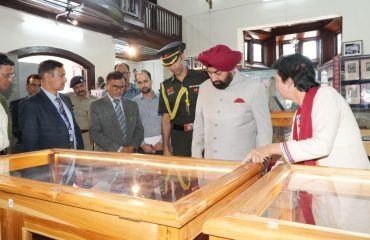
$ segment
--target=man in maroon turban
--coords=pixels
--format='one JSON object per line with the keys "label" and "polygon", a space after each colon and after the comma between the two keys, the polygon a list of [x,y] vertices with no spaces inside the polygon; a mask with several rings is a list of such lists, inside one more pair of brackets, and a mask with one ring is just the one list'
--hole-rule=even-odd
{"label": "man in maroon turban", "polygon": [[236,67],[242,58],[241,52],[232,50],[228,47],[224,45],[217,45],[199,54],[198,59],[203,65],[207,67],[207,71],[210,78],[200,86],[196,110],[192,146],[192,157],[231,160],[243,160],[247,153],[256,146],[260,146],[271,143],[272,139],[272,131],[271,120],[268,105],[268,99],[266,90],[262,84],[254,80],[249,79],[238,71]]}

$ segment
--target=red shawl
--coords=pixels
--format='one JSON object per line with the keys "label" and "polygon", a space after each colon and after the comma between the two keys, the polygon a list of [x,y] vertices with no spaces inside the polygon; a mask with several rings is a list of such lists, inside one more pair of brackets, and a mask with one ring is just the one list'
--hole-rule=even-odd
{"label": "red shawl", "polygon": [[[318,87],[314,87],[309,89],[305,95],[302,105],[297,109],[294,127],[293,132],[293,139],[297,141],[307,139],[312,137],[312,111],[313,101],[316,94],[319,88]],[[299,200],[299,204],[302,210],[303,216],[307,224],[315,225],[315,221],[312,212],[312,195],[306,192],[302,191],[298,194]],[[316,165],[316,160],[307,160],[300,163],[302,164],[307,165]],[[299,124],[300,128],[299,135],[298,137],[298,127],[297,116],[301,118]]]}
{"label": "red shawl", "polygon": [[[318,87],[314,87],[309,89],[305,95],[302,105],[302,106],[298,107],[296,114],[296,118],[293,120],[295,121],[293,131],[293,139],[297,141],[302,140],[304,140],[312,137],[312,119],[311,115],[312,111],[313,103],[314,98],[318,90]],[[316,165],[316,161],[314,160],[307,160],[302,163],[305,165]],[[298,126],[297,117],[300,117],[299,127],[300,125],[299,138],[298,135]]]}

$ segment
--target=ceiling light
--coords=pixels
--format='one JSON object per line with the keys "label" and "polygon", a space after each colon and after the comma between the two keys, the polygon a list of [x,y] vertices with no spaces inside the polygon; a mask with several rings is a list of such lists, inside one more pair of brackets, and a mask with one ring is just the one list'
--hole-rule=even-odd
{"label": "ceiling light", "polygon": [[74,19],[72,19],[68,17],[67,20],[68,22],[75,26],[78,24],[78,21]]}
{"label": "ceiling light", "polygon": [[136,54],[136,48],[132,47],[133,46],[128,46],[126,49],[127,54],[130,56],[135,56]]}

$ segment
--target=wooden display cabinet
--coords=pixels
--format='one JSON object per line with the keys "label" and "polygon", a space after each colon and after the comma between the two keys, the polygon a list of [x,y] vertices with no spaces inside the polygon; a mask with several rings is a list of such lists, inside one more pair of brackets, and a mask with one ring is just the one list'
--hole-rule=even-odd
{"label": "wooden display cabinet", "polygon": [[192,239],[199,235],[204,221],[213,216],[224,206],[258,179],[261,174],[261,165],[241,164],[241,162],[157,156],[151,155],[129,154],[53,149],[34,152],[2,156],[0,158],[0,195],[1,239],[13,240],[50,239],[100,239],[136,239]]}
{"label": "wooden display cabinet", "polygon": [[[283,240],[294,239],[350,239],[354,240],[365,239],[370,239],[370,170],[357,170],[296,165],[279,165],[231,202],[216,217],[206,221],[203,227],[203,232],[210,235],[210,240],[233,239],[241,240],[250,239],[279,239]],[[309,218],[304,217],[303,212],[312,214],[314,220],[310,225],[306,223]]]}

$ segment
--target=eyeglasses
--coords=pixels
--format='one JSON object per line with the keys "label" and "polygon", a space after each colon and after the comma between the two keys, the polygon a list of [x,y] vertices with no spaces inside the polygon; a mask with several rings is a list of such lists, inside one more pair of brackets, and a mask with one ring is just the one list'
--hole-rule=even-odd
{"label": "eyeglasses", "polygon": [[115,85],[110,85],[111,88],[116,91],[119,90],[124,90],[125,89],[125,85],[121,86]]}

